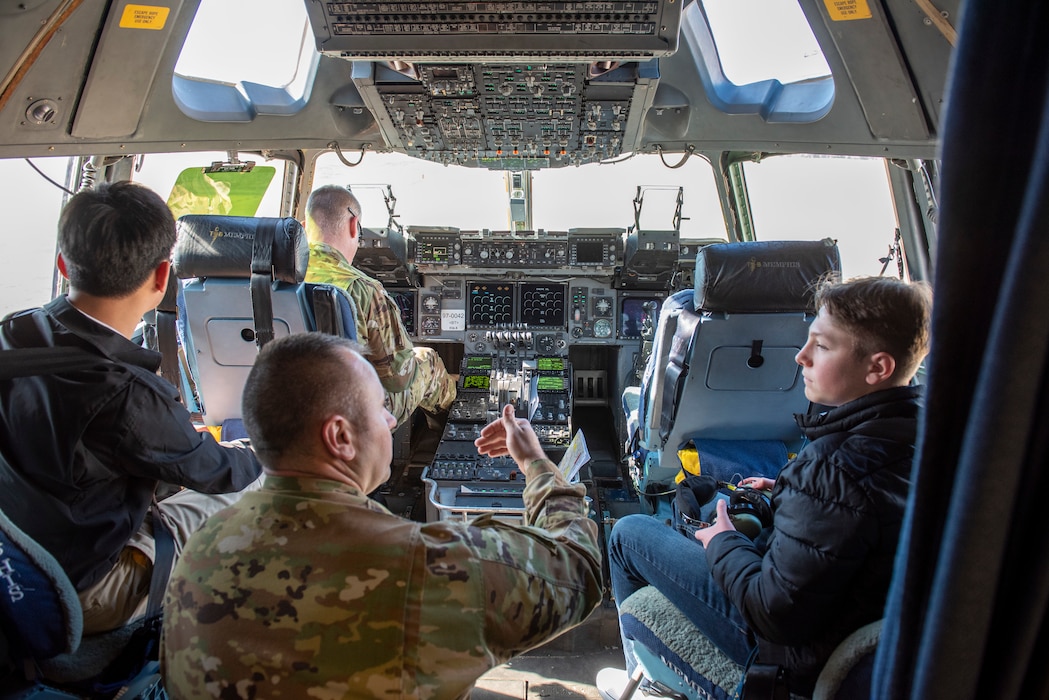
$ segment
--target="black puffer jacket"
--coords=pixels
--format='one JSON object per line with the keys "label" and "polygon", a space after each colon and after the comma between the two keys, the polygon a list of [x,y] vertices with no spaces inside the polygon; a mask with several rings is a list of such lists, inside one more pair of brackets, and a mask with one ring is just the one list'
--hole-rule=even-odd
{"label": "black puffer jacket", "polygon": [[79,592],[87,589],[113,568],[122,549],[144,521],[159,480],[207,493],[227,493],[241,490],[258,477],[262,468],[249,448],[220,446],[209,434],[196,432],[173,386],[156,374],[161,355],[137,345],[82,313],[63,296],[40,308],[11,315],[0,322],[0,349],[74,347],[99,358],[98,366],[0,381],[0,450],[6,461],[0,462],[0,510],[57,558]]}
{"label": "black puffer jacket", "polygon": [[792,673],[792,690],[809,691],[822,665],[839,642],[858,627],[882,617],[909,487],[920,400],[919,388],[905,387],[876,392],[823,413],[796,417],[810,443],[778,475],[772,497],[774,516],[773,530],[764,554],[744,535],[729,532],[716,536],[705,551],[713,576],[745,618],[752,632],[762,640],[762,654],[769,648]]}

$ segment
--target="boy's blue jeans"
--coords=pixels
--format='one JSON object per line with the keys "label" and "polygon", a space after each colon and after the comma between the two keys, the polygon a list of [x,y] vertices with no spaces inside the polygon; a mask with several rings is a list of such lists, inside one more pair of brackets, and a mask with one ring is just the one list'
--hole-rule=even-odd
{"label": "boy's blue jeans", "polygon": [[[613,592],[617,605],[638,589],[651,585],[661,592],[697,627],[699,631],[741,666],[746,664],[751,648],[745,621],[709,573],[704,547],[696,540],[691,541],[675,529],[648,515],[634,514],[620,519],[613,527],[609,541],[609,564]],[[623,638],[628,673],[632,671],[637,662],[632,652],[632,642]]]}

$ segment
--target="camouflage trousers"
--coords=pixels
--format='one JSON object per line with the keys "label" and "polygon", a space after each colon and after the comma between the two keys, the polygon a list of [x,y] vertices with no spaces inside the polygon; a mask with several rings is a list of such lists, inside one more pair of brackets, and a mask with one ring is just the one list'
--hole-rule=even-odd
{"label": "camouflage trousers", "polygon": [[399,425],[406,421],[417,406],[429,412],[435,412],[449,408],[456,395],[456,381],[448,372],[440,356],[434,349],[426,347],[413,347],[416,366],[414,378],[405,392],[388,396],[389,409],[396,418]]}

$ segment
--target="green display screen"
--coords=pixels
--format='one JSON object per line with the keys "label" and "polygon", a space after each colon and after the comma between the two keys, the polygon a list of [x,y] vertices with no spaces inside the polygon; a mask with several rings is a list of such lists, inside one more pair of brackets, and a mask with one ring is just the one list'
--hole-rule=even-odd
{"label": "green display screen", "polygon": [[474,375],[472,376],[465,376],[463,379],[463,387],[466,389],[488,389],[490,386],[490,377],[482,375]]}
{"label": "green display screen", "polygon": [[537,369],[544,371],[564,371],[564,362],[562,358],[537,358]]}
{"label": "green display screen", "polygon": [[466,369],[492,369],[492,358],[483,356],[475,356],[473,357],[468,357],[466,363]]}
{"label": "green display screen", "polygon": [[559,377],[539,377],[537,387],[539,390],[558,391],[564,389],[564,380]]}

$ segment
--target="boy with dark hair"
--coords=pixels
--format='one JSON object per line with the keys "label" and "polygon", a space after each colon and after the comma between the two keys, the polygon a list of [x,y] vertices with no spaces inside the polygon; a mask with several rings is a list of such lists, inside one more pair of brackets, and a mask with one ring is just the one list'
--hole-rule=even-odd
{"label": "boy with dark hair", "polygon": [[[644,586],[654,585],[709,639],[738,664],[744,665],[755,645],[765,659],[774,658],[787,670],[791,692],[810,694],[816,677],[835,646],[854,630],[881,617],[892,574],[894,556],[906,502],[920,405],[920,388],[909,385],[928,349],[931,296],[927,285],[888,278],[859,278],[845,282],[825,281],[816,294],[817,317],[810,326],[808,341],[797,354],[808,400],[831,409],[796,417],[808,443],[774,480],[750,477],[739,484],[772,490],[773,527],[764,550],[734,528],[724,501],[719,499],[714,524],[695,533],[706,552],[681,565],[681,534],[654,518],[639,514],[619,520],[611,533],[609,551],[613,594],[619,603]],[[625,648],[628,667],[636,665],[629,648]],[[616,675],[603,672],[603,684]]]}
{"label": "boy with dark hair", "polygon": [[58,238],[59,255],[58,262],[74,291],[71,295],[83,294],[98,297],[126,297],[136,290],[161,264],[168,262],[176,237],[174,222],[169,209],[158,205],[159,196],[149,189],[126,182],[103,184],[69,200],[60,215]]}
{"label": "boy with dark hair", "polygon": [[114,629],[144,614],[155,553],[152,524],[146,517],[159,481],[189,488],[158,503],[159,512],[174,537],[176,552],[207,516],[235,500],[259,476],[261,468],[250,449],[216,443],[209,434],[197,433],[173,386],[157,375],[161,356],[130,341],[141,318],[163,298],[170,272],[169,256],[176,237],[174,220],[165,202],[150,189],[128,182],[104,183],[71,197],[60,217],[58,270],[70,280],[70,292],[40,308],[12,314],[0,322],[0,350],[70,347],[98,360],[93,366],[16,378],[0,384],[0,510],[57,559],[77,590],[84,613],[85,634]]}

